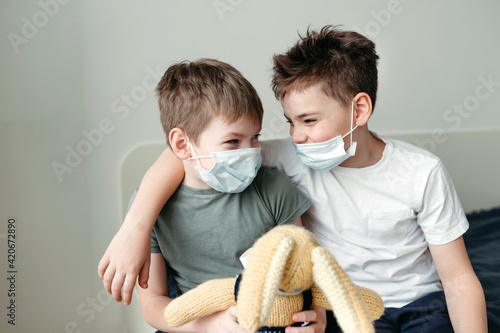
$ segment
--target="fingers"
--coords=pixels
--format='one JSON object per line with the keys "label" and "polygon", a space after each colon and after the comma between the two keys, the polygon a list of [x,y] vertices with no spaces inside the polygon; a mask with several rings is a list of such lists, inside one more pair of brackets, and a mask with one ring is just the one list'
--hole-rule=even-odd
{"label": "fingers", "polygon": [[232,306],[226,310],[218,312],[209,316],[203,318],[200,320],[204,320],[203,325],[206,332],[213,333],[248,333],[237,323],[236,316],[236,306]]}
{"label": "fingers", "polygon": [[124,283],[126,275],[120,273],[116,273],[113,279],[113,281],[111,287],[111,292],[113,296],[113,297],[117,302],[121,302],[122,300],[122,294],[121,296],[122,287]]}
{"label": "fingers", "polygon": [[232,306],[225,311],[228,313],[230,320],[230,324],[227,331],[233,333],[246,333],[246,331],[238,324],[236,316],[236,306]]}
{"label": "fingers", "polygon": [[311,326],[308,326],[304,327],[288,327],[285,329],[285,333],[324,333],[324,330],[322,331],[315,330],[315,328]]}
{"label": "fingers", "polygon": [[107,253],[105,253],[101,259],[98,266],[98,274],[101,279],[103,279],[105,271],[110,263],[110,261],[107,255]]}
{"label": "fingers", "polygon": [[286,333],[321,333],[325,332],[326,324],[326,310],[316,308],[311,310],[307,311],[298,312],[293,315],[293,320],[296,322],[309,322],[308,326],[300,327],[286,327]]}
{"label": "fingers", "polygon": [[110,265],[110,261],[105,253],[98,266],[98,273],[103,282],[103,286],[108,293],[112,294],[114,299],[118,302],[122,301],[121,290],[121,286],[123,283],[123,277],[120,284],[120,277],[116,273],[116,268],[112,265]]}
{"label": "fingers", "polygon": [[[125,305],[129,305],[131,302],[134,288],[136,283],[137,273],[133,266],[129,266],[128,270],[118,270],[115,265],[111,264],[109,259],[105,254],[98,265],[98,273],[100,278],[102,279],[104,288],[110,293],[117,302],[123,301]],[[139,273],[139,284],[144,290],[148,287],[150,260],[149,258],[142,267]],[[123,298],[122,295],[122,287],[123,289]]]}
{"label": "fingers", "polygon": [[[150,234],[146,233],[138,233],[128,230],[120,228],[120,230],[115,236],[108,247],[98,265],[98,273],[103,282],[104,287],[108,293],[112,294],[114,299],[119,302],[123,300],[126,305],[130,304],[136,281],[139,281],[141,288],[147,288],[147,283],[149,279],[150,253]],[[122,296],[122,287],[123,289],[123,299]],[[136,246],[129,246],[132,244]]]}
{"label": "fingers", "polygon": [[296,322],[314,322],[318,320],[319,316],[319,311],[315,309],[312,310],[304,311],[296,313],[293,315],[293,320]]}
{"label": "fingers", "polygon": [[112,289],[111,286],[113,281],[114,275],[115,277],[116,269],[112,266],[108,266],[102,277],[104,287],[110,294],[112,293]]}
{"label": "fingers", "polygon": [[147,289],[148,287],[149,274],[150,264],[150,259],[148,259],[142,267],[139,273],[138,283],[143,289]]}
{"label": "fingers", "polygon": [[125,278],[123,285],[123,301],[125,305],[129,305],[131,303],[133,291],[135,286],[135,281],[137,280],[129,275],[128,274]]}
{"label": "fingers", "polygon": [[[123,301],[125,305],[129,305],[131,302],[136,280],[136,275],[132,273],[123,273],[117,272],[116,267],[108,266],[106,270],[101,274],[103,274],[102,278],[104,287],[113,297],[115,301],[119,302]],[[147,286],[147,281],[142,284]],[[122,287],[123,289],[123,298],[122,295]],[[149,264],[148,267],[149,270]]]}
{"label": "fingers", "polygon": [[230,307],[229,307],[227,311],[231,316],[234,320],[235,322],[237,321],[236,316],[236,306],[232,306]]}

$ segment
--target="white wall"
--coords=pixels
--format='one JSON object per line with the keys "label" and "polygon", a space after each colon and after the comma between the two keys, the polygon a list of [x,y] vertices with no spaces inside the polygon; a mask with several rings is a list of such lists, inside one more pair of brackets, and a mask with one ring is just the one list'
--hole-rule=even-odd
{"label": "white wall", "polygon": [[[108,1],[27,0],[23,1],[0,1],[0,171],[0,332],[147,332],[137,308],[137,298],[129,308],[109,300],[95,271],[100,257],[122,220],[119,167],[126,153],[139,143],[164,141],[153,87],[166,68],[175,61],[211,57],[232,63],[253,83],[261,96],[266,110],[264,138],[285,137],[288,130],[269,86],[272,54],[285,51],[309,25],[317,29],[326,24],[339,24],[366,34],[376,42],[381,60],[379,98],[370,128],[382,133],[443,130],[498,130],[500,126],[500,46],[498,42],[500,2],[494,1],[418,1],[414,0],[318,1],[209,0],[189,1],[160,0],[152,1],[112,0]],[[7,228],[9,216],[16,218],[16,326],[8,324],[9,284],[7,280]],[[487,154],[492,142],[476,147]]]}

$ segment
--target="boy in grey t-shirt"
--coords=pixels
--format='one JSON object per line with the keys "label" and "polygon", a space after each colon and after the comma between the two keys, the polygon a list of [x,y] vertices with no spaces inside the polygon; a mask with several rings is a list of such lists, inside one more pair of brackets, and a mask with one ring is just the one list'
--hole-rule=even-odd
{"label": "boy in grey t-shirt", "polygon": [[287,177],[272,169],[261,167],[260,147],[258,138],[261,128],[263,109],[259,98],[254,88],[239,72],[229,65],[215,60],[202,59],[195,62],[184,62],[170,66],[157,86],[162,124],[172,150],[182,162],[185,172],[183,182],[159,214],[151,236],[151,263],[149,285],[147,289],[138,288],[141,305],[146,321],[156,329],[167,332],[197,331],[242,332],[234,317],[234,309],[215,314],[176,328],[169,327],[163,316],[164,309],[171,300],[168,296],[167,266],[178,293],[183,293],[210,279],[234,277],[244,269],[238,259],[260,236],[277,225],[294,223],[301,225],[300,216],[309,208],[310,203],[296,188]]}

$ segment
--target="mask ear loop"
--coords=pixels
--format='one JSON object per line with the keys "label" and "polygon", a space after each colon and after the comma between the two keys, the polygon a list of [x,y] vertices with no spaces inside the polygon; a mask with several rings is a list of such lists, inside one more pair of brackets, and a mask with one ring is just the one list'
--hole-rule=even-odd
{"label": "mask ear loop", "polygon": [[352,100],[351,109],[351,130],[341,138],[344,138],[348,135],[350,134],[350,146],[348,147],[351,147],[353,142],[352,141],[352,132],[359,126],[355,125],[353,129],[354,115],[354,100]]}
{"label": "mask ear loop", "polygon": [[189,158],[186,160],[196,159],[197,162],[200,168],[202,168],[201,164],[197,155],[193,146],[190,141],[188,135],[187,137],[187,133],[186,136],[188,144],[190,147],[194,156],[194,157]]}
{"label": "mask ear loop", "polygon": [[195,157],[188,158],[187,160],[197,159],[196,160],[200,168],[204,169],[201,165],[199,159],[204,158],[213,158],[213,156],[212,155],[206,156],[197,156],[196,152],[195,151],[194,147],[191,143],[188,136],[187,137],[187,133],[186,135],[187,141],[191,149],[194,156]]}

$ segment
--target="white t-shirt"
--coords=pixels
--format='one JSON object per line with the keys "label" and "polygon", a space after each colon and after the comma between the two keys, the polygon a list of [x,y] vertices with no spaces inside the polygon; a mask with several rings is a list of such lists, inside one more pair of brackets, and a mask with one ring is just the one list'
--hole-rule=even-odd
{"label": "white t-shirt", "polygon": [[304,226],[313,232],[322,246],[329,250],[355,283],[373,290],[380,294],[386,307],[401,307],[431,292],[443,289],[428,248],[428,243],[437,245],[449,243],[462,235],[468,228],[468,223],[451,180],[439,158],[421,148],[396,140],[381,138],[386,144],[382,159],[374,165],[363,168],[337,167],[330,171],[318,172],[304,165],[296,155],[291,138],[261,142],[263,165],[275,167],[287,174],[313,204],[302,218]]}

